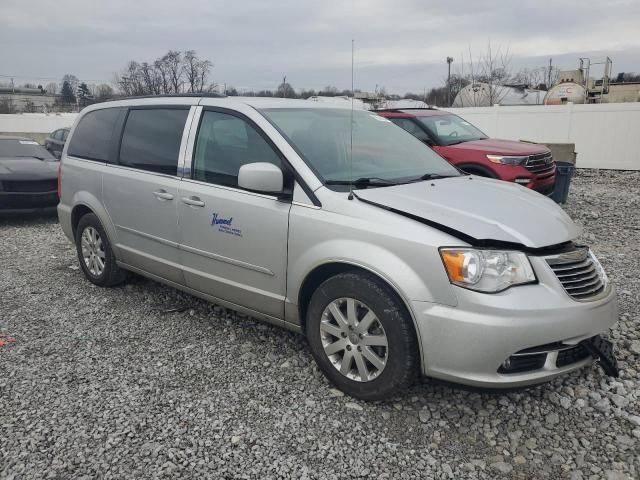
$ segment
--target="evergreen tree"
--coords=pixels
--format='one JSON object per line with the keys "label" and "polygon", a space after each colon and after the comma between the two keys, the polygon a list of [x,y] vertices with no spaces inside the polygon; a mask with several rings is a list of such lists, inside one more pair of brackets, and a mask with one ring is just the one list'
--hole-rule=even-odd
{"label": "evergreen tree", "polygon": [[76,102],[76,97],[70,82],[65,80],[63,83],[61,91],[61,95],[63,103],[72,104]]}

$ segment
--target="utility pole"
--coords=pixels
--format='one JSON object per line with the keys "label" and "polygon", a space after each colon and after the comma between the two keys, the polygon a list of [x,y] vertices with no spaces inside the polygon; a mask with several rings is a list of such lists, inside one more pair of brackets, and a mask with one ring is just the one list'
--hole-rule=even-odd
{"label": "utility pole", "polygon": [[283,90],[283,98],[286,98],[287,93],[286,90],[286,75],[284,75],[283,78],[283,84],[282,82]]}
{"label": "utility pole", "polygon": [[451,107],[451,102],[450,98],[451,94],[451,84],[450,80],[451,76],[451,63],[455,60],[451,57],[447,56],[446,61],[448,65],[447,89],[447,107]]}
{"label": "utility pole", "polygon": [[552,59],[550,56],[549,61],[549,66],[547,82],[547,89],[548,91],[551,87],[552,66]]}

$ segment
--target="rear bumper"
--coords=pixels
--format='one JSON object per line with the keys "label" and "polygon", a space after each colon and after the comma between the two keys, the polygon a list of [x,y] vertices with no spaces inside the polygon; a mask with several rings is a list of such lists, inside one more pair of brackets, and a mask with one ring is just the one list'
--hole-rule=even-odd
{"label": "rear bumper", "polygon": [[54,209],[59,202],[56,190],[51,192],[0,192],[0,213],[34,212],[46,209]]}
{"label": "rear bumper", "polygon": [[617,321],[618,313],[614,289],[610,285],[607,292],[596,300],[581,302],[571,299],[559,286],[548,283],[542,278],[539,284],[515,287],[498,294],[483,294],[455,287],[459,302],[456,307],[424,302],[412,302],[421,340],[424,373],[428,376],[468,385],[495,388],[507,388],[541,383],[561,374],[583,367],[593,361],[587,356],[580,356],[574,361],[566,362],[566,356],[552,351],[543,358],[541,364],[517,373],[499,373],[499,369],[509,357],[524,350],[560,342],[567,348],[576,345],[581,341],[607,331]]}

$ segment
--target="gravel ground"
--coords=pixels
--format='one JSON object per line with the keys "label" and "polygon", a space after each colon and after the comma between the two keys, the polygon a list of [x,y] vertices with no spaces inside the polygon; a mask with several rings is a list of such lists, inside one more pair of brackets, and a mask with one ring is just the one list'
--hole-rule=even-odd
{"label": "gravel ground", "polygon": [[623,373],[619,379],[606,378],[597,369],[585,369],[538,387],[507,393],[470,391],[426,380],[389,402],[370,403],[355,401],[330,388],[315,366],[302,337],[235,314],[140,277],[114,289],[97,289],[81,276],[73,250],[53,218],[0,219],[0,339],[16,338],[0,349],[0,478],[154,478],[158,477],[237,478],[509,478],[640,479],[640,282],[638,272],[640,249],[640,173],[582,172],[575,178],[567,211],[585,227],[585,241],[592,245],[619,290],[620,321],[612,332]]}

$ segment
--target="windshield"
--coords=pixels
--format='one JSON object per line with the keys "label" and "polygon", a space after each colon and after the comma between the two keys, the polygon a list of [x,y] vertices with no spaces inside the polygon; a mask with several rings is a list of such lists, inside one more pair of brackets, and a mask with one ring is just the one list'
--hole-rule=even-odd
{"label": "windshield", "polygon": [[23,139],[0,139],[0,157],[16,157],[35,158],[51,160],[55,160],[55,157],[50,154],[46,149],[33,140]]}
{"label": "windshield", "polygon": [[[347,109],[315,108],[294,109],[265,109],[261,112],[281,131],[325,184],[349,183],[354,180],[372,180],[368,185],[388,185],[407,181],[418,180],[422,177],[453,176],[459,175],[458,171],[438,155],[414,137],[384,118],[370,112],[360,110],[352,112]],[[351,161],[351,135],[353,135],[353,161]],[[353,113],[353,130],[349,129],[350,119]]]}
{"label": "windshield", "polygon": [[426,127],[433,137],[437,138],[439,144],[444,145],[452,145],[468,141],[485,139],[488,138],[484,133],[474,126],[456,115],[451,114],[447,115],[440,115],[416,117],[416,120]]}

